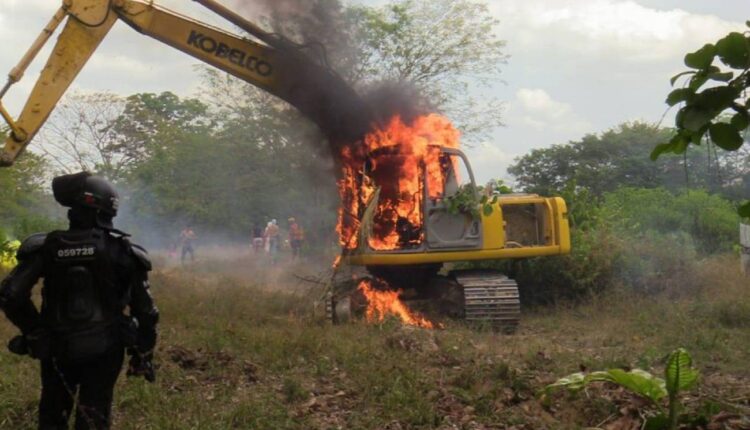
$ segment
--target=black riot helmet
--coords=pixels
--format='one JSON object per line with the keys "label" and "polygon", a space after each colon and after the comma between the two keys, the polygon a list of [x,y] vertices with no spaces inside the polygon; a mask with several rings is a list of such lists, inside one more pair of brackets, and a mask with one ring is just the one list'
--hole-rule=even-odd
{"label": "black riot helmet", "polygon": [[95,176],[87,172],[80,172],[80,173],[65,175],[53,178],[52,187],[55,200],[63,206],[74,209],[81,208],[87,208],[92,209],[110,218],[116,216],[119,202],[119,196],[111,183],[101,177]]}

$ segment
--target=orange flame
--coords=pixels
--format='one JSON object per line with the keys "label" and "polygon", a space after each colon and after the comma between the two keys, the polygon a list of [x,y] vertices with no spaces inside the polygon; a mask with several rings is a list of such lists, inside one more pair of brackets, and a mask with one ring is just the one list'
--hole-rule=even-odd
{"label": "orange flame", "polygon": [[459,148],[460,134],[445,117],[435,114],[416,117],[410,124],[406,124],[400,116],[395,116],[383,127],[378,128],[365,136],[363,145],[356,151],[350,146],[344,147],[340,154],[342,176],[338,183],[342,204],[339,213],[338,231],[341,245],[347,249],[355,249],[358,245],[356,233],[367,202],[377,186],[382,190],[374,216],[373,231],[367,245],[376,250],[390,250],[412,248],[420,245],[424,239],[423,224],[424,196],[433,199],[441,196],[445,183],[445,167],[441,163],[441,148]]}
{"label": "orange flame", "polygon": [[406,305],[401,301],[399,297],[403,291],[381,291],[374,288],[370,280],[362,280],[357,289],[361,291],[367,300],[368,304],[366,312],[366,320],[371,323],[382,322],[388,314],[400,318],[403,323],[419,327],[431,329],[435,329],[435,324],[425,318],[418,313],[410,311]]}

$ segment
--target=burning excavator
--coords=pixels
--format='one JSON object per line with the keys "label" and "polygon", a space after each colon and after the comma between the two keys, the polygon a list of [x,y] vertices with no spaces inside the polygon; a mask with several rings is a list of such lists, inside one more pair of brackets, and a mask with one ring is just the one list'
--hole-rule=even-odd
{"label": "burning excavator", "polygon": [[151,0],[66,0],[16,67],[10,72],[8,82],[0,91],[0,100],[22,75],[63,21],[65,26],[19,117],[15,120],[0,103],[0,113],[11,129],[0,157],[0,165],[9,166],[24,151],[89,58],[119,20],[142,33],[258,87],[290,103],[320,127],[330,143],[330,151],[340,167],[338,183],[342,201],[338,228],[343,252],[340,264],[366,268],[370,274],[349,291],[336,290],[327,301],[328,315],[334,322],[348,319],[358,300],[365,303],[367,319],[381,319],[390,313],[409,323],[429,328],[433,323],[411,312],[402,300],[407,291],[416,291],[415,297],[446,304],[452,315],[513,328],[519,316],[519,297],[516,283],[499,272],[456,270],[440,275],[445,263],[557,255],[569,252],[570,246],[566,209],[563,199],[523,195],[480,195],[466,157],[459,149],[459,133],[446,118],[433,114],[402,116],[397,112],[380,112],[365,101],[340,77],[329,68],[324,58],[316,58],[303,47],[277,34],[270,34],[213,0],[194,0],[247,32],[254,40],[234,35],[159,7]]}
{"label": "burning excavator", "polygon": [[347,147],[342,155],[344,174],[339,183],[342,205],[339,220],[339,230],[343,252],[342,262],[352,266],[364,266],[369,274],[360,281],[355,291],[335,291],[328,297],[327,314],[334,322],[348,320],[358,307],[363,308],[368,319],[382,319],[389,314],[399,317],[406,323],[423,327],[434,327],[433,323],[408,309],[399,296],[411,296],[411,300],[437,303],[443,312],[455,317],[484,322],[511,332],[517,326],[520,313],[520,301],[517,284],[501,272],[486,270],[455,270],[440,274],[446,263],[534,257],[566,254],[570,249],[569,229],[565,202],[560,198],[545,198],[534,195],[500,194],[491,188],[481,189],[476,184],[467,158],[459,149],[459,133],[446,118],[435,114],[417,116],[408,123],[397,115],[382,127],[368,133],[357,154]]}

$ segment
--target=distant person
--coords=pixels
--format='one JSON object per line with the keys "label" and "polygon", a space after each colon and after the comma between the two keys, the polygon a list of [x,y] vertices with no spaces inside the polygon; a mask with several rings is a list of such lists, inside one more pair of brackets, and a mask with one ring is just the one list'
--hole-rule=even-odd
{"label": "distant person", "polygon": [[[27,355],[41,362],[41,388],[38,429],[68,429],[68,422],[75,404],[75,429],[110,429],[113,391],[122,367],[126,350],[131,355],[127,376],[142,376],[153,383],[155,376],[151,362],[157,335],[156,330],[159,314],[149,292],[148,276],[151,266],[146,250],[128,241],[128,235],[114,228],[112,221],[118,210],[118,196],[111,184],[102,178],[83,172],[54,178],[52,184],[54,199],[68,209],[69,229],[34,235],[25,240],[17,252],[18,266],[0,283],[0,307],[11,322],[20,329],[21,334],[10,341],[8,347],[14,354]],[[43,278],[41,307],[37,308],[32,300],[31,293],[39,278]]]}
{"label": "distant person", "polygon": [[293,217],[288,218],[289,228],[289,241],[292,252],[292,258],[295,259],[299,258],[301,253],[301,249],[304,241],[304,231],[300,225],[295,221],[297,220]]}
{"label": "distant person", "polygon": [[180,234],[180,242],[182,246],[181,257],[181,263],[184,265],[187,254],[190,254],[190,261],[194,262],[195,258],[194,245],[195,239],[196,241],[196,236],[192,228],[189,224]]}
{"label": "distant person", "polygon": [[252,231],[252,247],[255,254],[260,253],[264,246],[264,233],[262,228],[257,224],[255,224]]}
{"label": "distant person", "polygon": [[277,254],[279,247],[279,238],[280,232],[277,223],[276,219],[272,219],[268,224],[264,233],[264,235],[266,242],[266,248],[269,255],[274,256]]}

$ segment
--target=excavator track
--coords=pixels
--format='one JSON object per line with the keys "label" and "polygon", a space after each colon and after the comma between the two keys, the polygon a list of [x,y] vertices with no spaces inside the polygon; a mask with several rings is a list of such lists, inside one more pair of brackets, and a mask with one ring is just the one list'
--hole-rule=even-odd
{"label": "excavator track", "polygon": [[514,333],[518,326],[520,315],[520,300],[518,287],[516,282],[500,272],[483,270],[452,271],[451,275],[463,290],[465,320],[475,322],[485,322],[508,333]]}
{"label": "excavator track", "polygon": [[[422,298],[422,302],[434,300],[439,303],[439,312],[453,318],[463,319],[475,323],[485,324],[507,333],[514,333],[518,326],[520,315],[520,304],[519,291],[516,282],[500,272],[489,270],[462,270],[450,272],[448,276],[434,275],[425,285],[428,291],[438,294],[430,299]],[[334,324],[339,324],[350,320],[362,303],[353,296],[354,288],[350,278],[343,280],[349,285],[342,285],[343,289],[339,289],[339,293],[328,292],[325,297],[324,310],[326,320]],[[408,307],[414,305],[415,301],[408,301]]]}

